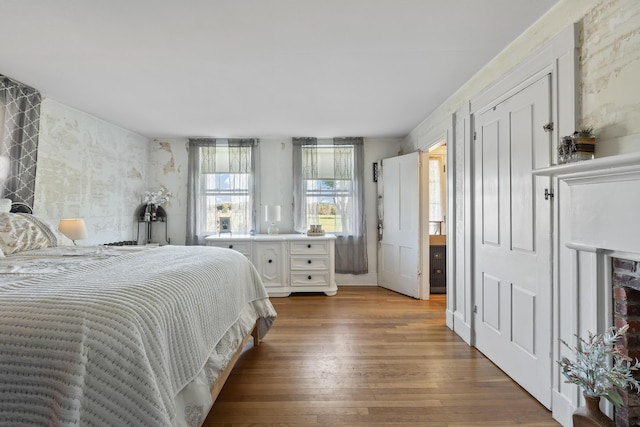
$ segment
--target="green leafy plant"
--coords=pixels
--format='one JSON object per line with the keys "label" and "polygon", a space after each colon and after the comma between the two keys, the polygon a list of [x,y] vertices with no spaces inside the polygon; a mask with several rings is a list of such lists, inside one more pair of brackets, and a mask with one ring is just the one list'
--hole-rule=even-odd
{"label": "green leafy plant", "polygon": [[594,135],[594,128],[592,127],[584,127],[578,132],[578,136],[583,137],[593,137]]}
{"label": "green leafy plant", "polygon": [[575,362],[564,357],[558,362],[561,367],[567,383],[572,383],[581,387],[586,395],[593,397],[605,397],[616,406],[621,406],[623,402],[617,388],[624,389],[628,386],[640,391],[640,384],[633,376],[633,371],[640,369],[640,362],[636,359],[635,361],[623,354],[615,346],[615,342],[628,330],[628,324],[619,329],[611,328],[604,333],[596,335],[589,333],[589,339],[585,340],[579,337],[575,348],[571,348],[564,340],[560,341],[575,353]]}

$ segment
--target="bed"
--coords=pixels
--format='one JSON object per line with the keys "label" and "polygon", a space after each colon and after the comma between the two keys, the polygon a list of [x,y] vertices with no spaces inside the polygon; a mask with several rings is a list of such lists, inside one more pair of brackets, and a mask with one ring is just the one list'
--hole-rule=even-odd
{"label": "bed", "polygon": [[136,246],[110,247],[77,247],[50,225],[29,214],[0,213],[0,378],[0,425],[98,425],[197,426],[202,423],[239,355],[252,341],[256,344],[271,327],[276,314],[257,272],[244,256],[234,251],[209,247],[166,246],[153,248]]}

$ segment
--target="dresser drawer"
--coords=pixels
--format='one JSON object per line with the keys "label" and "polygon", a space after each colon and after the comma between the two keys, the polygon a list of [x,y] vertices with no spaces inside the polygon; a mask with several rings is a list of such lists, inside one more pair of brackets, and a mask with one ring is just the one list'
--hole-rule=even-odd
{"label": "dresser drawer", "polygon": [[251,258],[251,242],[226,241],[221,242],[213,241],[208,241],[206,245],[220,248],[224,248],[236,250],[244,255],[249,258]]}
{"label": "dresser drawer", "polygon": [[304,272],[291,272],[291,284],[293,287],[316,286],[329,285],[329,272],[325,271],[308,271]]}
{"label": "dresser drawer", "polygon": [[330,261],[328,257],[324,256],[319,256],[315,255],[305,256],[296,255],[290,257],[290,270],[328,270],[330,266]]}
{"label": "dresser drawer", "polygon": [[318,241],[312,240],[305,240],[303,241],[292,241],[291,243],[290,250],[291,254],[329,254],[329,241],[325,240]]}

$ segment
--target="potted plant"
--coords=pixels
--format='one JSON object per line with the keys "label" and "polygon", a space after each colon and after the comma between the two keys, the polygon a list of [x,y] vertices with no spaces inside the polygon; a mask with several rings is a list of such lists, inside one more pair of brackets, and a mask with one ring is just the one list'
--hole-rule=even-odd
{"label": "potted plant", "polygon": [[584,127],[580,129],[581,130],[576,132],[578,142],[583,143],[595,143],[594,127],[588,126],[588,127]]}
{"label": "potted plant", "polygon": [[593,127],[583,127],[580,131],[576,131],[571,137],[571,145],[570,149],[571,153],[570,160],[575,161],[592,159],[594,158],[596,137],[595,136]]}
{"label": "potted plant", "polygon": [[613,421],[600,412],[599,407],[600,398],[604,397],[617,407],[621,406],[623,402],[622,398],[618,392],[618,388],[624,389],[630,386],[640,392],[640,384],[633,376],[633,371],[640,369],[640,362],[636,359],[635,361],[620,352],[615,343],[628,330],[628,324],[620,328],[609,328],[605,333],[596,335],[589,333],[589,339],[585,340],[579,337],[575,348],[571,348],[565,341],[560,341],[575,353],[575,362],[564,357],[558,362],[561,367],[567,383],[575,384],[581,387],[585,398],[586,406],[579,408],[573,415],[574,427],[581,426],[614,425]]}

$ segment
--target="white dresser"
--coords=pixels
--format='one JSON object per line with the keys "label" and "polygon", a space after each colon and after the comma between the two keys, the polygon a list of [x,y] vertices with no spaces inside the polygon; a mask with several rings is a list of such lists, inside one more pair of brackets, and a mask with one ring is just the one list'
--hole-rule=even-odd
{"label": "white dresser", "polygon": [[331,235],[312,237],[302,234],[281,234],[277,235],[258,235],[210,236],[205,238],[206,245],[235,250],[243,254],[253,263],[260,275],[271,297],[285,297],[294,292],[323,292],[329,296],[335,295],[337,291],[335,280],[335,236]]}

